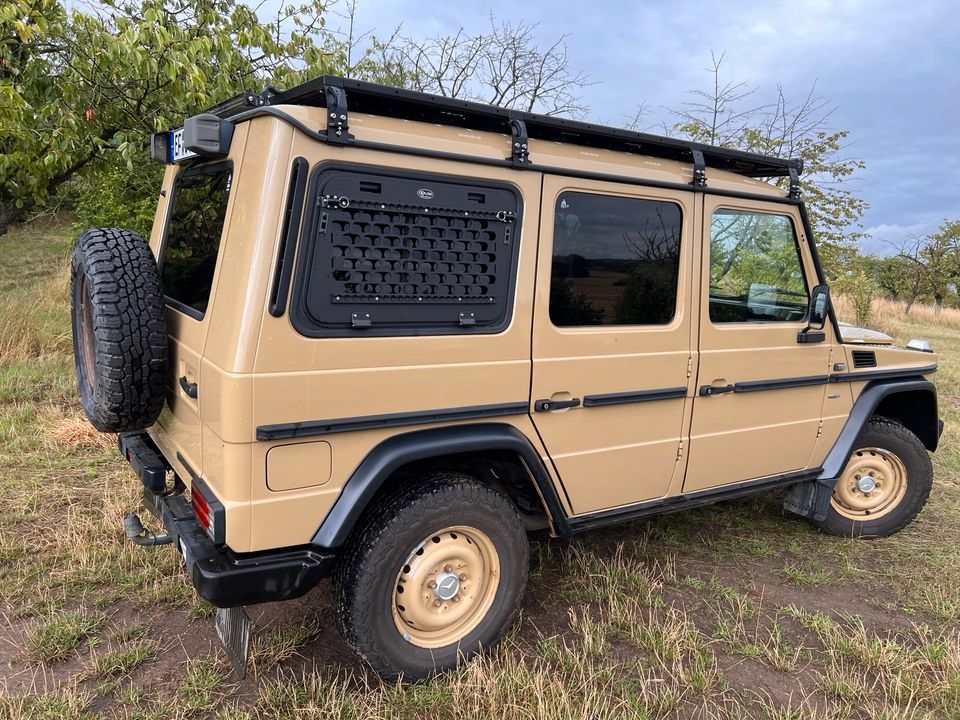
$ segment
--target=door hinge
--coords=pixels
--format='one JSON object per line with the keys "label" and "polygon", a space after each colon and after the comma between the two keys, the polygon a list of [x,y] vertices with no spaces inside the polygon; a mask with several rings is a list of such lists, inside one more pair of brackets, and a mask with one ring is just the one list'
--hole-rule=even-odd
{"label": "door hinge", "polygon": [[692,356],[688,356],[688,361],[686,373],[686,377],[689,379],[692,375]]}
{"label": "door hinge", "polygon": [[817,434],[816,436],[818,439],[822,437],[823,433],[823,423],[822,419],[819,423]]}
{"label": "door hinge", "polygon": [[681,461],[683,454],[683,442],[684,441],[680,440],[677,451],[677,461]]}

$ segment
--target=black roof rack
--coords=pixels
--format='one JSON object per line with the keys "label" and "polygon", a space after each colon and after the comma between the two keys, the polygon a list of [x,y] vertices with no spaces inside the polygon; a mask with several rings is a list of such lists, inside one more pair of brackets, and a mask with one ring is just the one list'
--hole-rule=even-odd
{"label": "black roof rack", "polygon": [[702,144],[689,141],[472,102],[335,76],[324,75],[284,91],[268,90],[261,94],[243,93],[220,104],[208,112],[227,118],[255,106],[287,104],[334,108],[337,117],[327,124],[336,134],[327,133],[331,142],[349,142],[347,106],[350,111],[511,134],[514,141],[513,164],[520,165],[527,161],[526,141],[533,139],[562,142],[602,149],[619,151],[693,163],[695,168],[694,184],[701,184],[705,168],[717,168],[748,177],[773,177],[790,176],[793,183],[802,169],[802,160],[780,158]]}

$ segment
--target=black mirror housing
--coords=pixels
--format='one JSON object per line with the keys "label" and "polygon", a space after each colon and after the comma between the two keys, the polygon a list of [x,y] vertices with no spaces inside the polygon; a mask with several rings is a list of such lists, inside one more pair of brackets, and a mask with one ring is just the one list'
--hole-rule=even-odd
{"label": "black mirror housing", "polygon": [[810,295],[807,316],[807,326],[798,333],[797,343],[808,343],[821,342],[825,340],[824,328],[829,314],[830,300],[830,290],[828,285],[821,284],[814,287]]}

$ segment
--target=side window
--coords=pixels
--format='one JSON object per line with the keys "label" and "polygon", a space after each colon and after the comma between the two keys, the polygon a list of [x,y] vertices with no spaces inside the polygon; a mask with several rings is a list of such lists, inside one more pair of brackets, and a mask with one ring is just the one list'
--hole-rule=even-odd
{"label": "side window", "polygon": [[807,310],[808,290],[803,273],[795,231],[791,219],[786,216],[728,209],[714,211],[711,224],[709,315],[713,323],[802,321]]}
{"label": "side window", "polygon": [[507,327],[511,316],[519,246],[521,201],[512,185],[447,176],[323,166],[314,176],[315,212],[299,259],[292,311],[293,327],[308,337],[347,335],[423,335],[453,333],[497,333]]}
{"label": "side window", "polygon": [[207,309],[224,223],[232,176],[232,167],[226,163],[189,167],[177,177],[174,188],[171,212],[167,227],[161,262],[161,280],[165,294],[173,306],[200,319]]}
{"label": "side window", "polygon": [[661,325],[670,323],[676,312],[682,215],[679,205],[669,202],[564,191],[557,197],[550,297],[550,319],[557,327],[612,325]]}

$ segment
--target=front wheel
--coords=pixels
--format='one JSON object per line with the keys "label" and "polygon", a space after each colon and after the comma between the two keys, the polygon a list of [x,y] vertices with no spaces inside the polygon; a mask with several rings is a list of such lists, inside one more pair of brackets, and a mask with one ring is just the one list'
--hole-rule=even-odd
{"label": "front wheel", "polygon": [[372,512],[339,561],[334,580],[334,595],[338,621],[345,638],[377,673],[388,679],[420,680],[456,666],[484,648],[495,644],[514,617],[527,580],[528,542],[523,524],[512,501],[467,475],[456,473],[438,473],[389,497]]}
{"label": "front wheel", "polygon": [[932,463],[924,446],[912,432],[899,423],[883,418],[875,418],[869,422],[859,436],[857,445],[835,486],[827,516],[820,524],[821,529],[831,534],[852,537],[872,538],[888,536],[900,530],[913,520],[926,503],[932,486]]}

